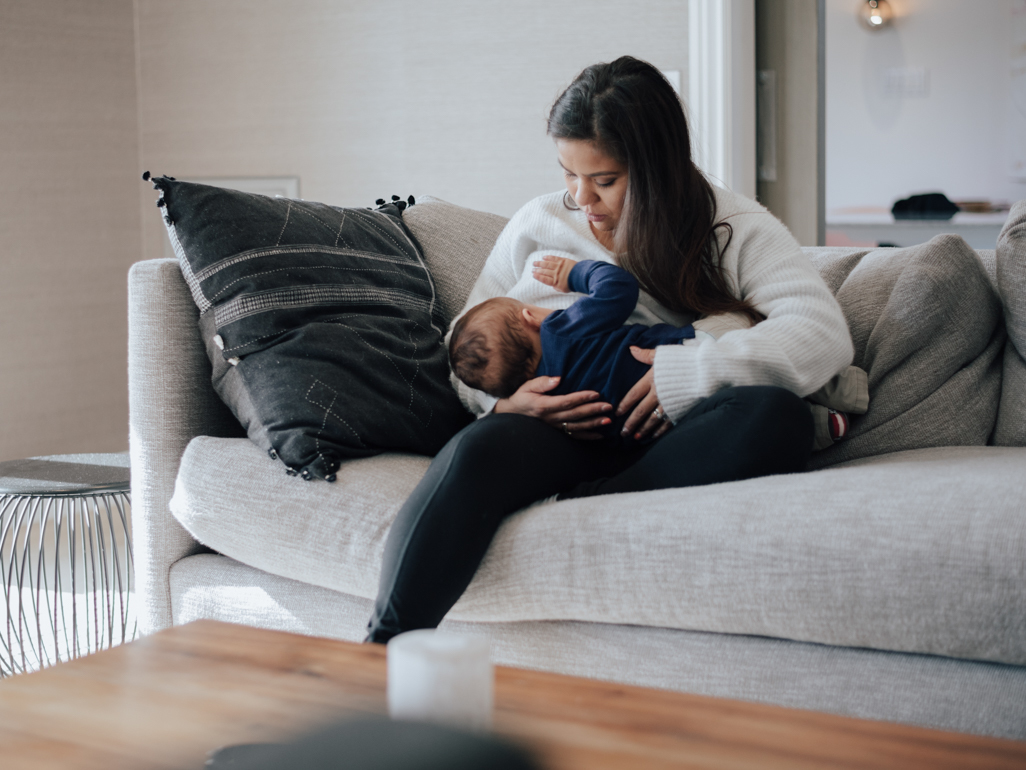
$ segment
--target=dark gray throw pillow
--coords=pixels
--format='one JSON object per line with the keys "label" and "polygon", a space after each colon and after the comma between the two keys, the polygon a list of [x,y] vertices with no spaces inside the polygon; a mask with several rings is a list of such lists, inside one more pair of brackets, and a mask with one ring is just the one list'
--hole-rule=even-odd
{"label": "dark gray throw pillow", "polygon": [[269,197],[159,177],[153,179],[169,235],[200,314],[200,330],[213,366],[213,385],[256,443],[284,462],[289,472],[332,480],[342,460],[393,450],[433,455],[471,419],[451,388],[443,337],[447,324],[419,245],[401,219],[400,208],[390,203],[375,210],[339,208],[319,203]]}

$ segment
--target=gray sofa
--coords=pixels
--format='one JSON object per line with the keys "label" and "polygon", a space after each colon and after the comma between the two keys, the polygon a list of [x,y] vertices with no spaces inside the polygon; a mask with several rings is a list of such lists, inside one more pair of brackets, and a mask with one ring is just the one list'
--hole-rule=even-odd
{"label": "gray sofa", "polygon": [[[471,586],[442,626],[491,637],[496,662],[648,686],[1026,740],[1026,363],[1026,246],[1019,245],[1026,204],[1017,204],[997,252],[969,252],[983,267],[998,319],[971,362],[934,362],[893,350],[887,374],[879,323],[856,333],[857,312],[849,320],[875,392],[861,441],[819,456],[810,472],[734,483],[534,505],[504,523]],[[429,458],[392,453],[344,463],[334,484],[295,479],[248,440],[210,386],[210,368],[197,327],[197,309],[173,259],[134,264],[129,277],[129,362],[134,558],[144,632],[205,617],[352,641],[362,639],[376,589],[384,539],[398,507],[426,469]],[[451,314],[460,307],[505,220],[430,200],[408,209],[404,217],[424,248],[441,300]],[[835,292],[866,295],[852,277],[897,262],[887,251],[809,249]],[[891,376],[903,366],[918,366],[920,381],[947,365],[943,383],[891,415],[886,408],[909,390]],[[974,314],[980,304],[967,286],[963,313]],[[853,296],[857,307],[881,307],[873,296]],[[894,323],[908,322],[898,301]]]}

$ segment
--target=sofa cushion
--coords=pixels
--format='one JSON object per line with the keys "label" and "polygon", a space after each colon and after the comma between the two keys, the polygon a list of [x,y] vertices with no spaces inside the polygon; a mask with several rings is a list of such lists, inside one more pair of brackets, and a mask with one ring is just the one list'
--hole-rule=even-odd
{"label": "sofa cushion", "polygon": [[447,355],[442,339],[447,327],[424,256],[399,215],[406,204],[382,205],[378,210],[344,209],[314,202],[269,197],[161,177],[152,179],[183,274],[200,311],[199,327],[212,363],[214,388],[260,447],[281,457],[290,472],[331,479],[341,459],[397,450],[434,454],[470,419],[450,387]]}
{"label": "sofa cushion", "polygon": [[812,456],[809,467],[820,468],[862,457],[924,447],[986,445],[994,428],[1001,388],[1001,362],[1005,340],[1000,301],[980,256],[958,236],[940,235],[926,243],[903,249],[880,249],[861,254],[824,252],[811,255],[813,262],[831,287],[847,319],[855,349],[854,364],[868,372],[870,397],[868,413],[853,417],[849,437]]}
{"label": "sofa cushion", "polygon": [[[513,516],[502,526],[474,580],[448,617],[473,621],[578,620],[769,636],[835,645],[925,653],[1026,665],[1026,505],[1021,480],[1026,474],[1026,449],[974,447],[926,449],[871,458],[828,470],[683,489],[608,496],[536,505]],[[426,458],[392,454],[344,462],[335,485],[313,484],[267,472],[271,461],[246,440],[198,437],[186,449],[170,510],[200,542],[234,559],[270,573],[365,598],[375,597],[385,536],[398,509],[427,467]]]}

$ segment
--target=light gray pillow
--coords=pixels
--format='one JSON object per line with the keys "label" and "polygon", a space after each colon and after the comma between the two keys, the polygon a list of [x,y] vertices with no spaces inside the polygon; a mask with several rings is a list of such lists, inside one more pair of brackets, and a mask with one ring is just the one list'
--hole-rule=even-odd
{"label": "light gray pillow", "polygon": [[1020,201],[1013,206],[1008,219],[998,238],[996,254],[997,279],[1008,337],[1004,355],[1002,392],[992,443],[1001,446],[1026,446],[1026,201]]}
{"label": "light gray pillow", "polygon": [[860,256],[850,254],[834,262],[817,260],[817,266],[836,289],[836,295],[848,322],[855,348],[855,363],[869,375],[870,402],[867,414],[853,417],[850,437],[813,456],[809,468],[819,468],[866,456],[926,447],[986,444],[994,428],[1001,388],[1001,359],[1005,338],[1001,315],[1001,303],[977,253],[957,235],[940,235],[924,244],[902,249],[878,249]]}

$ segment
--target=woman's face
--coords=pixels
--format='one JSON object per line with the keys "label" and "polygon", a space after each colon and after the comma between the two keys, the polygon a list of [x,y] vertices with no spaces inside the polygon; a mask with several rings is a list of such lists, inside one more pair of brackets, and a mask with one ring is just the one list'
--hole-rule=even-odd
{"label": "woman's face", "polygon": [[589,223],[601,241],[605,235],[610,239],[619,223],[627,190],[628,175],[626,166],[608,156],[593,141],[557,139],[558,160],[565,173],[566,187],[578,207],[587,215]]}

